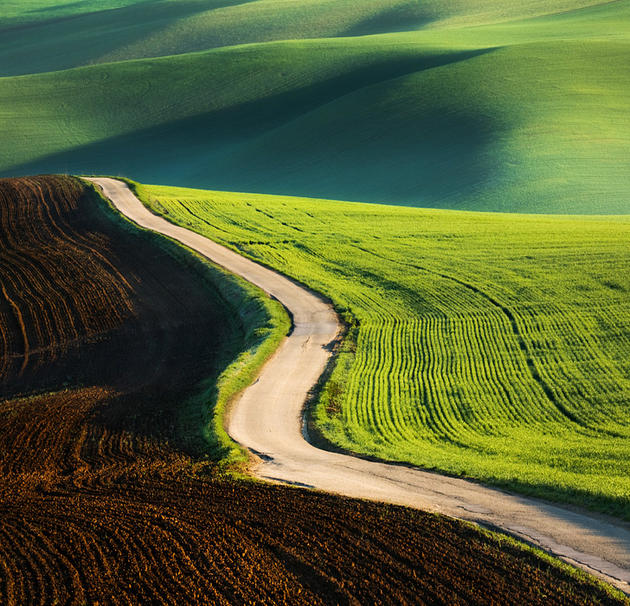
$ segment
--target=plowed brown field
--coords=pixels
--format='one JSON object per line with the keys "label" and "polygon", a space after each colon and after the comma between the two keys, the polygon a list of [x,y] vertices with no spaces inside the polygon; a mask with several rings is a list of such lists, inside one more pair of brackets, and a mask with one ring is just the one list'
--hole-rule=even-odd
{"label": "plowed brown field", "polygon": [[243,329],[208,280],[199,279],[203,268],[181,263],[170,251],[120,222],[79,180],[65,177],[39,177],[0,181],[0,602],[10,604],[49,603],[233,603],[496,603],[585,604],[618,602],[599,586],[577,578],[537,556],[457,522],[424,513],[294,489],[220,480],[203,455],[198,415],[182,413],[182,404],[205,377],[214,376],[238,349]]}

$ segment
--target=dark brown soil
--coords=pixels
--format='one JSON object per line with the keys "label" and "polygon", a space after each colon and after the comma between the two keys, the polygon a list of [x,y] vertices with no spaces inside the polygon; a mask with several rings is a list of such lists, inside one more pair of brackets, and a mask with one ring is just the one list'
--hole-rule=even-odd
{"label": "dark brown soil", "polygon": [[454,521],[411,510],[319,494],[298,489],[220,480],[203,454],[197,417],[183,403],[205,377],[216,375],[238,350],[244,330],[198,266],[183,262],[152,239],[127,227],[77,180],[65,176],[0,180],[0,603],[18,605],[35,603],[120,604],[138,603],[191,604],[337,604],[571,604],[618,603],[597,586],[575,578],[535,556]]}

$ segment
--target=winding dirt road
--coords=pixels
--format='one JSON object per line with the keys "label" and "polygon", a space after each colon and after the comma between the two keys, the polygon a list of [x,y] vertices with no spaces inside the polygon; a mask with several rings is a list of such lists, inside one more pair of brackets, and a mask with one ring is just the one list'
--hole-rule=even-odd
{"label": "winding dirt road", "polygon": [[292,314],[295,328],[264,367],[256,381],[244,391],[233,407],[227,423],[227,429],[232,438],[257,455],[260,461],[254,471],[258,477],[310,487],[331,492],[429,510],[504,530],[604,579],[630,594],[630,525],[614,519],[511,494],[458,478],[451,478],[409,467],[375,462],[319,449],[309,444],[303,433],[302,413],[307,394],[322,373],[331,354],[330,347],[340,329],[336,315],[330,306],[317,296],[287,279],[198,234],[172,224],[148,211],[123,182],[105,178],[88,179],[98,185],[120,211],[139,225],[174,238],[221,266],[251,282],[279,300]]}

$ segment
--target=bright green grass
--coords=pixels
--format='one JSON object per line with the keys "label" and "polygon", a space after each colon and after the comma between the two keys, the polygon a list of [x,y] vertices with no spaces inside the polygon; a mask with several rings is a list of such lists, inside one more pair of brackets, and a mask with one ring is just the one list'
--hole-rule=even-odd
{"label": "bright green grass", "polygon": [[[0,163],[2,176],[40,172],[107,172],[178,185],[462,209],[570,213],[627,213],[630,171],[630,0],[622,0],[573,11],[584,2],[479,2],[428,3],[421,9],[431,12],[414,31],[365,36],[248,44],[195,53],[90,66],[63,71],[0,79],[0,119],[3,130]],[[335,0],[336,12],[327,13],[326,25],[345,24],[336,30],[308,30],[318,22],[313,11],[322,10],[323,0],[287,4],[261,0],[213,9],[222,11],[269,10],[269,22],[285,27],[277,36],[340,35],[348,18],[371,24],[367,31],[391,31],[414,22],[408,14],[397,26],[383,7],[410,3],[349,3]],[[197,11],[208,2],[182,2],[136,3],[123,9],[139,11],[129,27],[144,27],[152,17],[169,20],[170,11]],[[59,22],[90,39],[85,48],[96,49],[98,43],[72,19]],[[121,57],[132,56],[125,41],[107,37]],[[155,53],[180,51],[176,43]],[[54,52],[37,52],[44,60],[54,59]],[[298,9],[307,12],[294,19],[288,15]],[[535,17],[505,22],[516,15]],[[368,19],[369,9],[381,16]]]}
{"label": "bright green grass", "polygon": [[630,324],[630,220],[624,218],[511,215],[456,212],[145,186],[139,186],[139,193],[154,211],[269,265],[329,296],[340,310],[359,324],[340,355],[338,365],[313,414],[326,439],[349,450],[476,478],[526,492],[597,508],[628,518],[630,514]]}

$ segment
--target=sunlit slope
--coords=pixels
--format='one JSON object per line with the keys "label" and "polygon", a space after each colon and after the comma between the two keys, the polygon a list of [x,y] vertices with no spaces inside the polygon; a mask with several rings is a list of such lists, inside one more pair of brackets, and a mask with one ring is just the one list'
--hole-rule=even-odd
{"label": "sunlit slope", "polygon": [[630,364],[630,247],[630,221],[626,218],[513,215],[428,210],[281,197],[141,186],[138,192],[154,211],[269,265],[328,295],[342,312],[357,320],[314,414],[318,427],[331,442],[355,451],[465,475],[552,498],[597,507],[626,517],[630,516]]}
{"label": "sunlit slope", "polygon": [[[115,173],[178,184],[282,194],[296,194],[439,207],[537,212],[626,213],[630,207],[630,43],[624,39],[617,19],[601,19],[599,33],[593,40],[558,40],[548,33],[561,31],[549,25],[557,17],[527,21],[519,30],[529,43],[474,47],[471,30],[458,41],[456,34],[431,32],[339,39],[272,43],[215,50],[202,53],[97,66],[34,76],[0,79],[0,110],[4,124],[0,171],[5,174],[61,171]],[[506,43],[512,24],[479,29],[475,35],[489,45],[491,37]],[[561,21],[583,29],[585,22],[572,13]]]}
{"label": "sunlit slope", "polygon": [[89,0],[82,2],[54,2],[50,0],[7,1],[0,7],[0,75],[14,75],[63,69],[99,62],[170,55],[230,45],[277,40],[364,35],[390,32],[474,26],[530,17],[559,14],[591,6],[605,6],[611,3],[600,0],[527,0],[520,1],[471,0],[372,0],[365,2],[350,0],[185,0]]}

